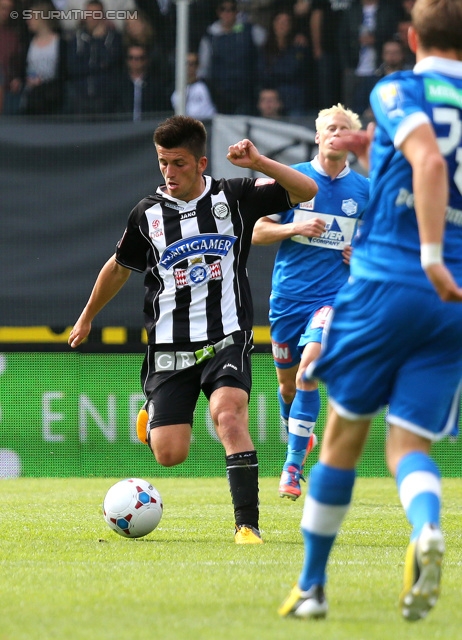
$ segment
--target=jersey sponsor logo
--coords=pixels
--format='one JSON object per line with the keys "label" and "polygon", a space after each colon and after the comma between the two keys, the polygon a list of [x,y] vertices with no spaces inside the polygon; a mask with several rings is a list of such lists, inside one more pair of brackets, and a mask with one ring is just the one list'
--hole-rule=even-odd
{"label": "jersey sponsor logo", "polygon": [[287,343],[280,343],[272,340],[272,353],[274,361],[283,364],[287,364],[292,362],[292,359],[289,346]]}
{"label": "jersey sponsor logo", "polygon": [[350,199],[344,200],[342,201],[341,210],[348,216],[356,215],[358,207],[358,203],[351,198]]}
{"label": "jersey sponsor logo", "polygon": [[[414,206],[415,199],[413,194],[404,188],[400,188],[398,195],[395,201],[395,206],[405,206],[411,210]],[[462,226],[462,210],[460,210],[450,206],[446,206],[446,221],[451,223],[457,226]]]}
{"label": "jersey sponsor logo", "polygon": [[294,211],[294,222],[306,221],[318,217],[322,219],[325,223],[325,231],[321,237],[316,237],[310,238],[299,235],[292,236],[291,240],[298,243],[310,245],[333,250],[342,251],[346,245],[350,245],[356,229],[357,221],[355,217],[343,215],[336,216],[316,211],[310,212],[296,208]]}
{"label": "jersey sponsor logo", "polygon": [[227,203],[221,202],[214,204],[212,208],[212,212],[213,216],[219,220],[222,220],[226,218],[230,215],[230,209]]}
{"label": "jersey sponsor logo", "polygon": [[266,185],[275,183],[275,180],[271,178],[257,178],[255,182],[255,186],[258,187]]}
{"label": "jersey sponsor logo", "polygon": [[459,90],[450,83],[429,78],[424,79],[425,94],[427,101],[434,103],[441,103],[457,107],[458,108],[462,108],[462,91]]}
{"label": "jersey sponsor logo", "polygon": [[171,268],[183,260],[203,255],[215,255],[223,258],[228,254],[236,240],[236,236],[232,236],[220,234],[209,233],[194,236],[176,241],[167,247],[163,252],[159,264],[163,267],[167,269]]}
{"label": "jersey sponsor logo", "polygon": [[344,236],[342,231],[335,217],[330,224],[328,222],[326,225],[326,229],[323,233],[319,238],[313,237],[311,240],[312,244],[320,245],[324,246],[329,245],[337,245],[344,242]]}
{"label": "jersey sponsor logo", "polygon": [[217,261],[211,264],[207,264],[203,262],[193,264],[186,269],[174,269],[174,275],[176,287],[180,289],[186,286],[195,287],[201,286],[207,283],[211,280],[222,280],[222,273],[220,261]]}
{"label": "jersey sponsor logo", "polygon": [[181,213],[180,216],[180,221],[194,217],[196,217],[196,210],[192,210],[194,211],[185,212]]}

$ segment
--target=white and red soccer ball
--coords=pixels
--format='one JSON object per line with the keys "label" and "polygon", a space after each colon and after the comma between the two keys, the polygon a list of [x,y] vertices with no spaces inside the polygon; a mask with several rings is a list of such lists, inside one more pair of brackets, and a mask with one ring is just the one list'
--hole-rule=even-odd
{"label": "white and red soccer ball", "polygon": [[111,529],[123,537],[134,538],[145,536],[154,530],[160,522],[163,512],[163,506],[162,499],[158,491],[148,481],[137,478],[129,478],[118,482],[108,490],[103,503],[103,515],[106,522]]}

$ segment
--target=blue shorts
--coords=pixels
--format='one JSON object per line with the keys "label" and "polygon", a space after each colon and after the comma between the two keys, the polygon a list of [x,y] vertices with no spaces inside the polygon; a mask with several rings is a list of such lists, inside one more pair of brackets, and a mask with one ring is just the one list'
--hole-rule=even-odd
{"label": "blue shorts", "polygon": [[336,299],[332,322],[324,335],[324,342],[320,358],[310,366],[308,373],[326,384],[330,400],[338,414],[346,418],[370,418],[388,404],[387,421],[431,440],[438,440],[457,429],[462,375],[462,304],[441,302],[433,290],[419,289],[394,282],[381,282],[358,279],[344,285]]}
{"label": "blue shorts", "polygon": [[331,313],[333,301],[332,297],[313,302],[295,301],[278,296],[271,295],[269,316],[273,358],[276,368],[289,368],[299,364],[304,347],[308,342],[317,342],[321,343],[323,330],[327,320]]}

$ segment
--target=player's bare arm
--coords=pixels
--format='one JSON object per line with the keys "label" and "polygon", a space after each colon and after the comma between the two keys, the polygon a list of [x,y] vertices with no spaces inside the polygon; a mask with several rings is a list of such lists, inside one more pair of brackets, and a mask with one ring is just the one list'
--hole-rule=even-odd
{"label": "player's bare arm", "polygon": [[68,340],[68,344],[75,349],[89,334],[91,330],[91,325],[94,318],[109,301],[118,293],[130,276],[131,271],[117,263],[114,255],[105,263],[98,276],[91,294],[85,307],[70,333]]}
{"label": "player's bare arm", "polygon": [[281,186],[287,190],[291,203],[294,205],[307,200],[311,200],[316,194],[318,190],[316,182],[307,176],[286,165],[284,165],[261,154],[252,142],[246,138],[233,145],[229,146],[228,150],[227,159],[234,165],[262,173],[276,180]]}
{"label": "player's bare arm", "polygon": [[430,124],[422,124],[409,134],[401,146],[401,150],[413,169],[413,188],[415,209],[418,222],[422,253],[422,264],[427,276],[442,300],[448,302],[462,302],[462,288],[458,287],[451,274],[443,263],[442,250],[446,211],[449,195],[447,164],[440,152],[436,138]]}
{"label": "player's bare arm", "polygon": [[256,245],[267,245],[284,240],[296,235],[300,235],[306,237],[320,237],[325,230],[325,222],[319,218],[314,218],[310,220],[282,224],[268,217],[262,217],[256,223],[253,232],[252,243]]}

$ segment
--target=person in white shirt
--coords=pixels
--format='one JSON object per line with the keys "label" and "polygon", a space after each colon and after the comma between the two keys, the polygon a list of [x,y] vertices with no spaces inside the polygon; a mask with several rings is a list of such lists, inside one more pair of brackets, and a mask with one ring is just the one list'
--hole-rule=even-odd
{"label": "person in white shirt", "polygon": [[[190,52],[187,56],[187,76],[186,99],[185,114],[200,120],[209,119],[213,117],[216,112],[216,108],[212,100],[208,86],[204,81],[197,78],[197,71],[199,62],[197,53]],[[172,106],[176,112],[178,104],[178,95],[176,89],[171,96]]]}

